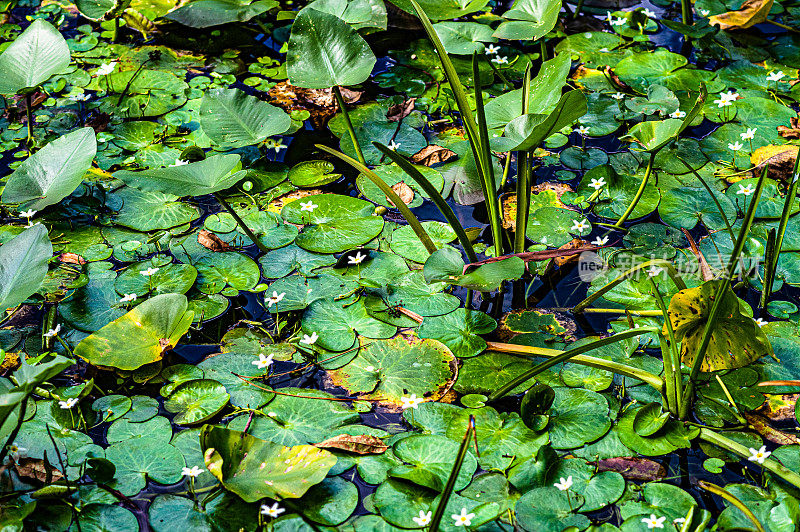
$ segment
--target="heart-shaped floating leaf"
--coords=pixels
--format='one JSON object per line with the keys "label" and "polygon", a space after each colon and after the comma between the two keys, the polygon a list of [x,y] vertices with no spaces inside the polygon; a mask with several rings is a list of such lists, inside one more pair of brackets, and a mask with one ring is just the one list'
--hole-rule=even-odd
{"label": "heart-shaped floating leaf", "polygon": [[427,339],[423,340],[398,336],[388,340],[379,340],[373,341],[361,349],[353,360],[344,366],[329,373],[333,383],[361,396],[366,399],[381,401],[389,405],[399,406],[403,403],[402,398],[414,394],[418,397],[426,396],[431,400],[437,400],[449,390],[457,374],[457,366],[452,352],[443,344],[435,340]]}
{"label": "heart-shaped floating leaf", "polygon": [[181,294],[161,294],[147,300],[123,316],[105,326],[95,333],[83,339],[76,347],[74,351],[76,355],[95,365],[112,367],[124,370],[134,370],[146,364],[160,360],[166,351],[174,348],[178,341],[188,330],[195,314],[186,310],[188,305],[187,298]]}
{"label": "heart-shaped floating leaf", "polygon": [[38,290],[48,270],[47,264],[53,254],[52,247],[46,228],[41,223],[27,229],[0,247],[0,310],[15,307]]}
{"label": "heart-shaped floating leaf", "polygon": [[239,172],[240,166],[240,158],[238,154],[214,155],[204,160],[183,165],[163,168],[156,168],[137,172],[124,170],[115,172],[114,176],[131,186],[146,191],[155,191],[174,195],[179,197],[209,194],[229,188],[244,177],[244,172]]}
{"label": "heart-shaped floating leaf", "polygon": [[296,200],[289,203],[283,208],[281,214],[285,221],[294,224],[303,224],[307,225],[296,239],[296,244],[305,250],[321,253],[331,253],[342,252],[364,244],[379,234],[383,228],[384,220],[380,217],[373,215],[374,207],[371,203],[353,197],[331,194],[309,196],[308,201]]}
{"label": "heart-shaped floating leaf", "polygon": [[307,7],[299,12],[293,24],[287,50],[286,65],[289,82],[295,86],[316,89],[359,84],[368,78],[376,62],[376,58],[366,41],[351,27],[339,17]]}
{"label": "heart-shaped floating leaf", "polygon": [[0,57],[0,94],[14,94],[24,89],[30,89],[39,86],[55,74],[64,71],[69,65],[71,57],[66,41],[54,26],[42,19],[36,19],[16,40],[7,47]]}
{"label": "heart-shaped floating leaf", "polygon": [[254,502],[266,497],[296,498],[302,496],[312,486],[322,481],[336,462],[336,457],[328,451],[308,445],[289,447],[257,438],[243,432],[207,425],[201,430],[200,439],[207,468],[228,490],[238,495],[247,502]]}
{"label": "heart-shaped floating leaf", "polygon": [[495,37],[503,39],[524,40],[538,40],[555,27],[561,7],[561,0],[517,0],[511,8],[503,14],[504,18],[511,19],[501,24],[494,33]]}
{"label": "heart-shaped floating leaf", "polygon": [[24,161],[10,176],[2,194],[2,202],[19,204],[20,210],[32,209],[38,211],[57,203],[70,194],[79,186],[85,173],[90,167],[95,156],[97,148],[95,133],[92,128],[86,127],[56,139]]}
{"label": "heart-shaped floating leaf", "polygon": [[[429,18],[434,21],[458,18],[483,9],[488,4],[488,0],[422,0],[417,2]],[[416,15],[415,9],[409,0],[398,0],[392,3],[401,9],[413,15]]]}
{"label": "heart-shaped floating leaf", "polygon": [[[714,371],[722,369],[743,367],[773,352],[768,338],[747,310],[746,303],[742,302],[729,287],[722,295],[721,308],[716,322],[712,324],[711,338],[700,371]],[[681,356],[684,364],[691,366],[697,354],[719,285],[722,281],[715,280],[705,282],[699,287],[682,290],[675,294],[670,301],[668,312],[676,340],[681,343]]]}
{"label": "heart-shaped floating leaf", "polygon": [[197,379],[184,382],[177,386],[164,404],[166,410],[177,415],[172,419],[175,424],[189,425],[201,423],[212,417],[225,407],[230,397],[224,386],[215,380],[205,379]]}
{"label": "heart-shaped floating leaf", "polygon": [[281,135],[291,127],[291,118],[281,109],[234,88],[235,89],[216,89],[208,91],[203,96],[200,109],[200,123],[204,132],[217,144],[227,148],[239,148],[257,144],[274,135]]}
{"label": "heart-shaped floating leaf", "polygon": [[425,263],[423,271],[427,283],[444,282],[474,290],[485,292],[495,290],[506,280],[515,280],[520,278],[525,270],[525,262],[518,257],[512,257],[499,261],[482,265],[465,274],[463,272],[465,264],[459,251],[450,247],[444,247],[432,253]]}

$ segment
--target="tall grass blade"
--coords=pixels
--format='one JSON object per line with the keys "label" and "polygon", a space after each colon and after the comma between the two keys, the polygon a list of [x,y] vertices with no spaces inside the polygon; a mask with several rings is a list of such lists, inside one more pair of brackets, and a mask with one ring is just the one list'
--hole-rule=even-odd
{"label": "tall grass blade", "polygon": [[438,531],[442,519],[448,503],[454,491],[455,485],[460,471],[467,454],[472,435],[475,433],[475,419],[470,414],[467,428],[458,451],[452,470],[441,496],[440,501],[432,518],[429,529],[430,532],[434,532]]}

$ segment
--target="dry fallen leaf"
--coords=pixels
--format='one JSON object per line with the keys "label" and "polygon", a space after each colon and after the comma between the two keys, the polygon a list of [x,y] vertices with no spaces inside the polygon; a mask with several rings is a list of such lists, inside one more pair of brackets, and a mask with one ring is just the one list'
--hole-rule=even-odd
{"label": "dry fallen leaf", "polygon": [[[297,110],[306,110],[311,114],[310,119],[315,128],[319,128],[325,125],[329,119],[335,115],[338,109],[335,98],[331,89],[309,89],[292,86],[287,82],[281,82],[271,88],[268,93],[271,103],[280,107],[289,112]],[[341,88],[342,96],[346,103],[354,103],[358,101],[363,93],[345,88]]]}
{"label": "dry fallen leaf", "polygon": [[758,168],[762,168],[765,164],[769,164],[769,178],[777,180],[782,180],[789,183],[793,174],[794,164],[800,150],[800,147],[791,145],[768,145],[756,149],[751,156],[751,163]]}
{"label": "dry fallen leaf", "polygon": [[231,247],[212,232],[205,230],[201,230],[198,234],[197,240],[199,244],[212,251],[217,252],[229,251]]}
{"label": "dry fallen leaf", "polygon": [[63,263],[67,263],[83,265],[86,264],[86,260],[79,255],[74,253],[66,252],[59,255],[59,261]]}
{"label": "dry fallen leaf", "polygon": [[[574,238],[573,240],[558,248],[558,250],[571,250],[584,248],[585,246],[589,245],[588,242],[578,238]],[[556,257],[553,259],[556,265],[560,267],[568,263],[577,262],[580,255],[575,254],[573,255],[567,255]]]}
{"label": "dry fallen leaf", "polygon": [[330,438],[322,442],[314,444],[315,447],[321,448],[342,450],[362,455],[369,454],[383,454],[389,447],[381,440],[375,436],[363,435],[354,435],[343,434]]}
{"label": "dry fallen leaf", "polygon": [[[414,192],[412,188],[406,183],[401,181],[401,182],[394,184],[391,188],[400,198],[406,205],[410,204],[414,198]],[[393,202],[387,197],[387,201],[389,204],[394,206]]]}
{"label": "dry fallen leaf", "polygon": [[800,444],[800,438],[794,435],[783,432],[769,425],[766,418],[762,416],[745,412],[743,414],[752,428],[766,439],[779,445],[789,445]]}
{"label": "dry fallen leaf", "polygon": [[409,115],[414,109],[416,98],[410,98],[401,103],[390,106],[386,116],[389,121],[397,122]]}
{"label": "dry fallen leaf", "polygon": [[800,121],[797,116],[790,119],[790,126],[786,126],[782,125],[777,126],[777,130],[782,137],[789,139],[800,139]]}
{"label": "dry fallen leaf", "polygon": [[411,156],[410,161],[415,164],[418,164],[430,167],[438,164],[447,162],[456,157],[457,157],[457,154],[451,150],[434,144],[430,144],[415,154]]}
{"label": "dry fallen leaf", "polygon": [[597,461],[595,464],[599,472],[606,471],[612,471],[620,473],[626,480],[641,481],[658,481],[663,479],[666,475],[666,471],[663,465],[657,462],[645,458],[633,457],[616,457]]}
{"label": "dry fallen leaf", "polygon": [[43,483],[48,482],[53,482],[63,478],[62,472],[57,468],[41,459],[27,458],[20,458],[15,466],[15,470],[20,477],[36,480]]}
{"label": "dry fallen leaf", "polygon": [[795,419],[795,406],[800,394],[781,394],[777,395],[768,395],[766,400],[759,408],[757,412],[774,421],[787,421]]}
{"label": "dry fallen leaf", "polygon": [[724,13],[708,17],[709,25],[718,25],[722,30],[733,29],[745,29],[757,24],[761,23],[767,20],[767,16],[771,9],[773,4],[773,0],[745,0],[739,10]]}

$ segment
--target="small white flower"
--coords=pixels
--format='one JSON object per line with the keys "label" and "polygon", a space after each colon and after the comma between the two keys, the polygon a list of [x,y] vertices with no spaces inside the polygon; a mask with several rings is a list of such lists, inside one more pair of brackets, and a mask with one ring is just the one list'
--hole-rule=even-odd
{"label": "small white flower", "polygon": [[370,372],[375,372],[375,367],[371,365],[370,365],[366,367],[365,366],[365,371]]}
{"label": "small white flower", "polygon": [[127,293],[121,298],[119,299],[120,303],[126,303],[134,301],[137,299],[137,294],[133,293],[127,294]]}
{"label": "small white flower", "polygon": [[680,517],[673,520],[674,525],[675,524],[681,524],[685,523],[686,519],[684,517]]}
{"label": "small white flower", "polygon": [[760,327],[766,326],[768,322],[761,318],[758,318],[754,320],[756,324]]}
{"label": "small white flower", "polygon": [[565,491],[569,490],[573,483],[572,477],[571,475],[566,478],[561,477],[559,482],[554,483],[554,486],[561,491]]}
{"label": "small white flower", "polygon": [[311,336],[304,334],[302,339],[300,341],[301,344],[309,345],[313,345],[318,339],[318,335],[316,332],[312,332]]}
{"label": "small white flower", "polygon": [[674,119],[678,119],[685,118],[686,116],[686,112],[679,110],[674,111],[674,112],[669,114],[669,117]]}
{"label": "small white flower", "polygon": [[70,409],[74,407],[79,401],[79,399],[77,398],[69,398],[65,401],[59,401],[58,403],[60,408],[63,409]]}
{"label": "small white flower", "polygon": [[589,224],[588,220],[574,220],[570,232],[576,232],[581,233],[586,230],[590,228],[590,224]]}
{"label": "small white flower", "polygon": [[580,134],[580,135],[584,136],[588,135],[589,131],[589,128],[585,126],[581,125],[574,130],[575,132]]}
{"label": "small white flower", "polygon": [[355,256],[352,256],[348,257],[348,265],[358,265],[362,262],[367,258],[367,254],[363,254],[359,251],[360,252],[357,252]]}
{"label": "small white flower", "polygon": [[786,75],[780,70],[776,72],[770,72],[767,76],[767,81],[773,81],[778,82]]}
{"label": "small white flower", "polygon": [[746,132],[742,133],[740,133],[740,136],[742,140],[750,140],[754,139],[755,134],[757,130],[757,128],[748,128]]}
{"label": "small white flower", "polygon": [[655,514],[651,514],[649,518],[642,518],[641,521],[647,525],[648,529],[660,528],[664,529],[664,524],[663,524],[666,519],[667,518],[663,516],[658,518]]}
{"label": "small white flower", "polygon": [[755,192],[754,188],[749,184],[745,186],[738,184],[739,189],[737,190],[736,195],[741,194],[747,197],[748,197]]}
{"label": "small white flower", "polygon": [[418,404],[423,403],[422,398],[417,398],[416,394],[411,394],[411,397],[401,397],[402,406],[401,404],[402,411],[410,408],[417,408]]}
{"label": "small white flower", "polygon": [[606,20],[610,25],[613,21],[613,16],[610,11],[607,11],[606,18]]}
{"label": "small white flower", "polygon": [[625,94],[620,92],[616,92],[615,94],[611,95],[612,98],[617,100],[621,100],[625,98]]}
{"label": "small white flower", "polygon": [[304,211],[312,212],[319,206],[315,204],[310,199],[309,201],[304,203],[302,201],[300,204],[301,208],[301,212]]}
{"label": "small white flower", "polygon": [[34,217],[37,212],[36,210],[32,210],[23,211],[19,213],[20,217],[26,218],[29,219]]}
{"label": "small white flower", "polygon": [[59,324],[54,327],[55,328],[48,330],[45,334],[44,332],[43,337],[48,338],[50,338],[56,336],[60,332],[61,328],[60,324]]}
{"label": "small white flower", "polygon": [[200,474],[205,471],[197,466],[193,466],[192,468],[184,467],[182,469],[182,475],[194,478],[200,475]]}
{"label": "small white flower", "polygon": [[703,17],[707,17],[710,13],[710,11],[708,10],[702,9],[701,8],[700,13]]}
{"label": "small white flower", "polygon": [[96,76],[106,76],[112,73],[115,69],[117,62],[112,62],[110,63],[104,63],[100,66],[96,72]]}
{"label": "small white flower", "polygon": [[612,21],[611,24],[613,26],[621,26],[626,24],[628,20],[624,17],[619,17]]}
{"label": "small white flower", "polygon": [[728,144],[728,148],[733,151],[736,152],[742,149],[744,147],[743,146],[740,142],[736,141],[735,143],[730,143]]}
{"label": "small white flower", "polygon": [[591,243],[592,245],[597,246],[603,246],[608,242],[609,238],[608,236],[601,237],[597,236]]}
{"label": "small white flower", "polygon": [[276,154],[280,152],[281,150],[289,148],[288,147],[288,146],[279,141],[274,141],[272,146],[271,147],[276,153]]}
{"label": "small white flower", "polygon": [[267,416],[271,418],[275,418],[277,417],[277,413],[273,412],[268,412]]}
{"label": "small white flower", "polygon": [[86,101],[91,97],[86,93],[79,93],[69,97],[70,100],[78,102],[82,101]]}
{"label": "small white flower", "polygon": [[27,448],[19,447],[14,443],[8,446],[8,451],[11,457],[15,460],[26,457],[27,453]]}
{"label": "small white flower", "polygon": [[493,44],[489,44],[489,46],[485,48],[485,54],[489,54],[492,55],[496,54],[500,51],[500,47]]}
{"label": "small white flower", "polygon": [[387,146],[390,150],[395,151],[400,148],[401,144],[402,143],[398,143],[393,139],[392,139]]}
{"label": "small white flower", "polygon": [[499,65],[502,64],[508,64],[508,57],[506,56],[502,56],[502,57],[498,55],[494,57],[491,61]]}
{"label": "small white flower", "polygon": [[749,451],[751,454],[751,456],[747,458],[749,461],[753,461],[758,463],[762,465],[767,457],[768,459],[772,452],[766,451],[766,446],[762,446],[757,450],[749,447]]}
{"label": "small white flower", "polygon": [[262,504],[260,508],[260,513],[269,517],[276,518],[282,513],[285,512],[285,509],[280,507],[276,501],[271,507],[266,505],[267,504]]}
{"label": "small white flower", "polygon": [[177,158],[174,164],[170,165],[170,167],[177,167],[187,165],[189,164],[188,161],[185,161],[179,158]]}
{"label": "small white flower", "polygon": [[732,105],[732,102],[728,100],[718,99],[713,101],[715,102],[714,103],[718,104],[718,108],[721,108]]}
{"label": "small white flower", "polygon": [[419,513],[419,517],[413,517],[412,520],[419,526],[424,526],[429,524],[431,520],[432,512],[428,511],[427,513],[420,509]]}
{"label": "small white flower", "polygon": [[664,268],[655,266],[656,265],[652,265],[647,271],[648,276],[650,277],[654,277],[660,274],[664,271]]}
{"label": "small white flower", "polygon": [[149,277],[153,275],[159,271],[159,268],[154,268],[152,267],[147,269],[140,272],[141,275],[144,276]]}
{"label": "small white flower", "polygon": [[261,352],[258,359],[251,362],[252,364],[257,366],[258,369],[264,369],[268,367],[273,363],[273,359],[274,355],[272,354],[266,356]]}
{"label": "small white flower", "polygon": [[657,18],[657,16],[655,12],[647,8],[646,7],[643,11],[643,12],[648,18],[655,19]]}
{"label": "small white flower", "polygon": [[275,291],[273,291],[273,295],[268,299],[268,308],[270,308],[273,304],[277,304],[285,297],[286,293],[284,292],[283,292],[279,294]]}
{"label": "small white flower", "polygon": [[475,513],[467,513],[466,507],[462,507],[461,514],[452,514],[451,516],[454,520],[454,526],[458,527],[463,526],[471,526],[471,520],[475,517]]}
{"label": "small white flower", "polygon": [[589,185],[590,187],[596,189],[594,190],[599,190],[604,186],[607,184],[602,176],[598,179],[596,179],[592,178],[590,183]]}

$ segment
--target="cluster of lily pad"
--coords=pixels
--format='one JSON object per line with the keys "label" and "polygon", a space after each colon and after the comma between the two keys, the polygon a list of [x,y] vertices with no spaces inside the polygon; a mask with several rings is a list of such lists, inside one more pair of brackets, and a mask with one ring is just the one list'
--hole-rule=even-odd
{"label": "cluster of lily pad", "polygon": [[[800,444],[796,403],[800,374],[800,315],[793,289],[800,284],[797,225],[799,47],[795,35],[800,6],[790,0],[700,0],[594,13],[557,1],[516,0],[511,7],[488,1],[316,0],[298,8],[273,0],[195,0],[188,2],[78,1],[74,3],[7,5],[0,59],[0,92],[6,97],[0,137],[9,170],[2,179],[0,245],[0,354],[4,354],[0,418],[3,494],[0,522],[7,530],[181,530],[529,530],[793,531],[800,520]],[[588,277],[566,277],[582,252],[579,268],[594,263]]]}

